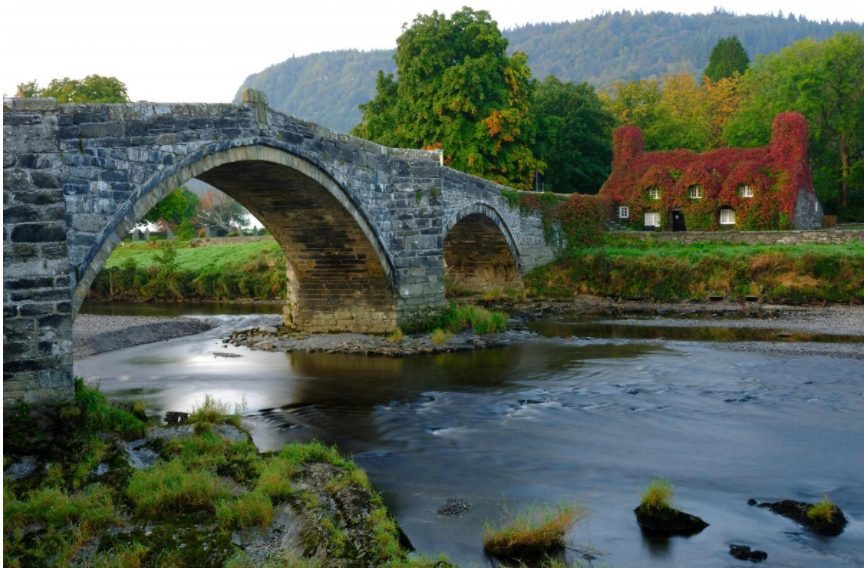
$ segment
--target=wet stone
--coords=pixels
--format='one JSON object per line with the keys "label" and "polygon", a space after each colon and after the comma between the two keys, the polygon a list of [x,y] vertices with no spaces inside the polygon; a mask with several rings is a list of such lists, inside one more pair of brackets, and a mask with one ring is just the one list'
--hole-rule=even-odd
{"label": "wet stone", "polygon": [[470,504],[460,499],[448,499],[437,511],[438,514],[442,516],[458,516],[466,512],[471,508]]}
{"label": "wet stone", "polygon": [[131,442],[122,442],[121,446],[127,455],[127,463],[134,469],[140,470],[147,469],[154,467],[159,457],[157,453],[144,445],[149,441],[146,439],[141,439]]}
{"label": "wet stone", "polygon": [[768,554],[764,551],[754,549],[753,551],[749,546],[733,544],[729,544],[729,554],[739,560],[746,561],[750,561],[754,563],[762,562],[768,558]]}

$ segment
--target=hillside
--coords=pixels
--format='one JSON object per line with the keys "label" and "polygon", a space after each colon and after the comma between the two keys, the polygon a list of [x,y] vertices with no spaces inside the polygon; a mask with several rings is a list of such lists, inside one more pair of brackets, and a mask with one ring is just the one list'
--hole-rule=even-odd
{"label": "hillside", "polygon": [[[862,24],[851,22],[816,22],[790,16],[737,16],[721,11],[700,15],[617,12],[575,22],[534,24],[504,31],[512,49],[526,52],[534,77],[541,78],[553,74],[564,80],[586,81],[603,91],[618,80],[630,80],[678,72],[701,73],[707,64],[709,52],[719,38],[737,35],[753,61],[757,55],[774,52],[804,37],[823,39],[841,31],[863,32]],[[347,133],[360,119],[359,104],[373,98],[377,71],[393,72],[392,50],[326,52],[291,58],[248,77],[238,91],[248,87],[264,90],[271,106],[286,113]]]}

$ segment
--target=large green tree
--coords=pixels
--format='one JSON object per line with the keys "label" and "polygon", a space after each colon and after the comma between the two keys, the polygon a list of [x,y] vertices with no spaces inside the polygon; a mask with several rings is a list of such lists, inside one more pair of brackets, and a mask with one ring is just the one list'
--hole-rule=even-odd
{"label": "large green tree", "polygon": [[199,198],[184,187],[180,187],[170,193],[160,201],[144,216],[143,220],[155,223],[163,222],[176,231],[181,225],[190,226],[198,211],[199,205]]}
{"label": "large green tree", "polygon": [[40,88],[35,80],[18,85],[16,95],[20,97],[53,97],[60,103],[121,103],[129,101],[126,85],[115,77],[108,77],[97,75],[90,75],[82,79],[71,79],[67,77],[62,79],[52,79],[46,88]]}
{"label": "large green tree", "polygon": [[821,42],[808,39],[797,42],[775,54],[758,59],[743,76],[741,85],[742,103],[724,128],[725,141],[734,145],[754,146],[764,144],[769,140],[772,120],[775,114],[786,111],[798,111],[806,117],[809,127],[809,152],[816,192],[827,210],[849,218],[862,216],[863,163],[863,39],[860,34],[840,33]]}
{"label": "large green tree", "polygon": [[352,132],[357,135],[390,146],[417,148],[441,148],[447,164],[460,170],[519,187],[530,187],[534,173],[541,165],[531,151],[532,125],[529,115],[532,83],[525,55],[520,52],[507,56],[507,42],[487,12],[464,8],[448,17],[436,11],[429,15],[419,15],[397,40],[396,76],[379,72],[374,99],[362,105],[362,121]]}
{"label": "large green tree", "polygon": [[535,155],[547,165],[544,171],[546,189],[561,193],[596,193],[609,175],[612,157],[611,144],[611,133],[616,121],[611,112],[605,107],[592,87],[586,83],[577,84],[561,81],[551,75],[542,82],[538,83],[531,112],[536,124],[537,135],[534,150]]}
{"label": "large green tree", "polygon": [[724,78],[732,77],[736,74],[744,74],[750,63],[750,60],[744,48],[736,36],[729,37],[720,39],[716,44],[710,54],[708,63],[703,75],[716,82]]}

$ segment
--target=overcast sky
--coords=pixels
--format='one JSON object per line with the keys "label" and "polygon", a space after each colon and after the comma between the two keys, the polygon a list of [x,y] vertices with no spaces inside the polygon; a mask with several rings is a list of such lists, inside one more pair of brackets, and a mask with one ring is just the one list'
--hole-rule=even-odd
{"label": "overcast sky", "polygon": [[579,20],[608,11],[629,10],[707,13],[717,6],[737,14],[777,14],[779,10],[816,19],[863,21],[863,11],[854,0],[694,0],[687,2],[671,0],[568,0],[435,0],[306,0],[302,2],[287,0],[41,0],[37,2],[14,1],[2,3],[2,93],[13,95],[17,84],[36,78],[43,87],[51,78],[81,78],[89,74],[114,76],[126,83],[131,99],[167,102],[229,102],[246,76],[287,58],[327,50],[393,48],[402,24],[434,9],[449,14],[467,4],[476,9],[487,9],[502,29],[535,22]]}

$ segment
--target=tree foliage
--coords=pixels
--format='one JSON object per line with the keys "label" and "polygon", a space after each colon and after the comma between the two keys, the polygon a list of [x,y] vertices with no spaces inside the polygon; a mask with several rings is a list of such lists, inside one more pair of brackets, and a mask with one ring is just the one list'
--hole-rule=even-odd
{"label": "tree foliage", "polygon": [[781,111],[798,111],[806,117],[809,129],[810,155],[815,188],[827,211],[862,217],[863,161],[863,40],[861,34],[841,33],[821,42],[808,39],[800,41],[774,54],[757,59],[741,79],[742,102],[725,126],[724,137],[730,144],[748,146],[764,145],[769,139],[772,117]]}
{"label": "tree foliage", "polygon": [[67,78],[51,80],[47,87],[40,88],[35,80],[17,85],[16,97],[53,97],[60,103],[120,103],[129,102],[126,85],[115,77],[108,77],[97,75],[90,75],[81,80]]}
{"label": "tree foliage", "polygon": [[180,187],[170,193],[153,207],[144,217],[143,220],[154,223],[165,223],[173,230],[177,230],[182,224],[191,225],[198,209],[199,201],[198,197],[184,187]]}
{"label": "tree foliage", "polygon": [[209,190],[200,198],[198,211],[195,219],[199,226],[212,228],[220,232],[227,233],[237,229],[241,229],[249,225],[248,211],[238,202],[221,192]]}
{"label": "tree foliage", "polygon": [[536,123],[537,135],[533,153],[546,164],[545,173],[545,189],[560,193],[596,193],[610,173],[611,152],[611,135],[615,122],[613,115],[603,104],[593,88],[585,82],[578,85],[569,82],[563,82],[551,76],[537,84],[531,114]]}
{"label": "tree foliage", "polygon": [[[776,51],[793,42],[806,37],[824,39],[839,31],[863,32],[861,22],[821,22],[773,16],[737,16],[717,10],[710,14],[693,14],[607,12],[589,19],[571,22],[534,24],[504,31],[511,52],[521,51],[527,54],[534,77],[558,76],[562,81],[587,82],[601,92],[610,89],[616,81],[630,81],[684,72],[701,78],[711,50],[719,38],[735,35],[746,43],[751,57]],[[373,99],[376,92],[376,71],[382,69],[385,75],[396,71],[391,50],[325,52],[291,58],[249,76],[234,97],[239,102],[241,89],[249,87],[265,91],[272,108],[348,133],[360,120],[359,103]]]}
{"label": "tree foliage", "polygon": [[732,36],[718,40],[710,55],[708,64],[704,72],[704,76],[716,82],[722,79],[731,77],[737,74],[743,74],[748,67],[750,60],[744,48],[736,36]]}
{"label": "tree foliage", "polygon": [[541,165],[531,151],[532,125],[529,115],[532,83],[525,55],[519,52],[507,56],[507,42],[487,12],[464,8],[448,17],[436,11],[429,15],[419,15],[397,40],[396,75],[379,73],[376,83],[376,97],[361,106],[362,121],[353,131],[356,135],[390,146],[416,148],[442,148],[446,163],[454,168],[517,187],[530,187],[535,170]]}

